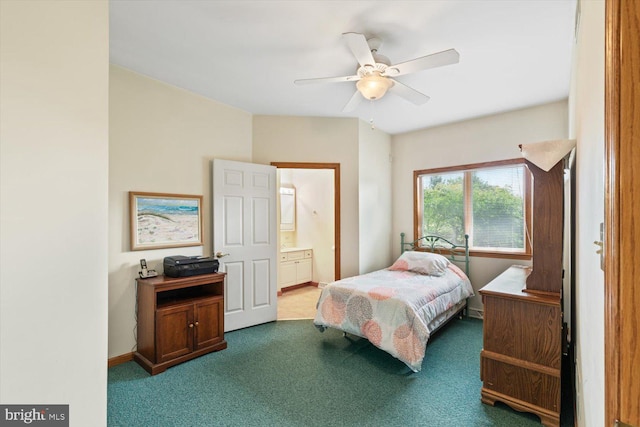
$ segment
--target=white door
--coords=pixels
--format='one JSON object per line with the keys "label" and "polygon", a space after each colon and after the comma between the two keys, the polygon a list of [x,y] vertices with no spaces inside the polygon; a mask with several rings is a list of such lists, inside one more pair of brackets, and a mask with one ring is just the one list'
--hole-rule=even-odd
{"label": "white door", "polygon": [[225,289],[225,331],[229,331],[276,320],[277,316],[277,272],[276,262],[277,256],[276,211],[276,167],[272,166],[214,159],[212,163],[213,169],[213,253],[222,252],[228,254],[220,259],[220,271],[226,272]]}

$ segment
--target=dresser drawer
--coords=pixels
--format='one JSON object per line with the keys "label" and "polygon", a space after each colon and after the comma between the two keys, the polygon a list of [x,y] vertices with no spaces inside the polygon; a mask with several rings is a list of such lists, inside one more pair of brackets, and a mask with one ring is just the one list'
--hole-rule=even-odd
{"label": "dresser drawer", "polygon": [[562,317],[559,305],[552,305],[516,300],[493,295],[484,297],[484,349],[511,357],[557,369],[561,368],[562,332]]}
{"label": "dresser drawer", "polygon": [[536,369],[517,362],[513,364],[505,361],[496,360],[485,354],[481,355],[481,376],[484,388],[553,412],[560,412],[560,371],[553,375],[548,369]]}

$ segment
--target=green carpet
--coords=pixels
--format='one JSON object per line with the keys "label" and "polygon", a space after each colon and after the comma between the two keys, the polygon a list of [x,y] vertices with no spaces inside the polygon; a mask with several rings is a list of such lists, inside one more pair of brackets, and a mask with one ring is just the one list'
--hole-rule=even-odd
{"label": "green carpet", "polygon": [[482,322],[473,318],[453,321],[429,341],[421,373],[413,373],[401,362],[360,338],[344,338],[340,331],[330,330],[320,333],[309,320],[275,322],[227,333],[228,349],[207,355],[168,369],[165,373],[151,377],[133,361],[108,369],[108,426],[114,426],[354,426],[540,426],[538,416],[516,412],[501,404],[491,407],[480,402],[479,355],[482,345]]}

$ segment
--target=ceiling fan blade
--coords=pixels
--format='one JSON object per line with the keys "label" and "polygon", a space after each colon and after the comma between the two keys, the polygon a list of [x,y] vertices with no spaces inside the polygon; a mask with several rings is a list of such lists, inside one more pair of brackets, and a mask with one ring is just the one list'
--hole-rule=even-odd
{"label": "ceiling fan blade", "polygon": [[352,111],[359,105],[363,98],[359,91],[356,90],[351,98],[348,102],[343,109],[343,112],[350,112]]}
{"label": "ceiling fan blade", "polygon": [[382,75],[391,77],[420,71],[433,68],[458,63],[459,61],[459,53],[454,49],[450,49],[394,65],[389,66]]}
{"label": "ceiling fan blade", "polygon": [[356,75],[352,75],[351,76],[331,77],[321,78],[301,79],[293,81],[297,85],[302,85],[320,83],[348,82],[360,80],[360,78]]}
{"label": "ceiling fan blade", "polygon": [[426,103],[431,98],[426,95],[398,81],[391,79],[395,83],[388,90],[388,91],[405,99],[413,103],[413,104],[420,105]]}
{"label": "ceiling fan blade", "polygon": [[348,46],[357,60],[360,66],[370,65],[371,66],[375,66],[375,60],[371,52],[370,48],[364,35],[357,33],[343,33],[343,37],[346,41]]}

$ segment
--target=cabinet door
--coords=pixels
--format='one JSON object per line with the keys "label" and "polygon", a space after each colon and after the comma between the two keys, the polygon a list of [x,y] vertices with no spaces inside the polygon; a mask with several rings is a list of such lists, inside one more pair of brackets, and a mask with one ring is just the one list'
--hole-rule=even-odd
{"label": "cabinet door", "polygon": [[194,350],[198,350],[215,344],[223,340],[224,332],[224,310],[222,298],[215,298],[196,303],[195,306],[195,346]]}
{"label": "cabinet door", "polygon": [[193,331],[194,325],[193,320],[194,312],[192,304],[187,304],[158,309],[156,312],[156,363],[160,363],[165,362],[192,352],[193,346]]}
{"label": "cabinet door", "polygon": [[280,263],[279,279],[279,283],[281,288],[297,284],[296,277],[297,276],[296,269],[296,261],[288,261]]}
{"label": "cabinet door", "polygon": [[296,268],[296,283],[304,283],[312,281],[312,259],[305,259],[303,260],[297,261]]}

